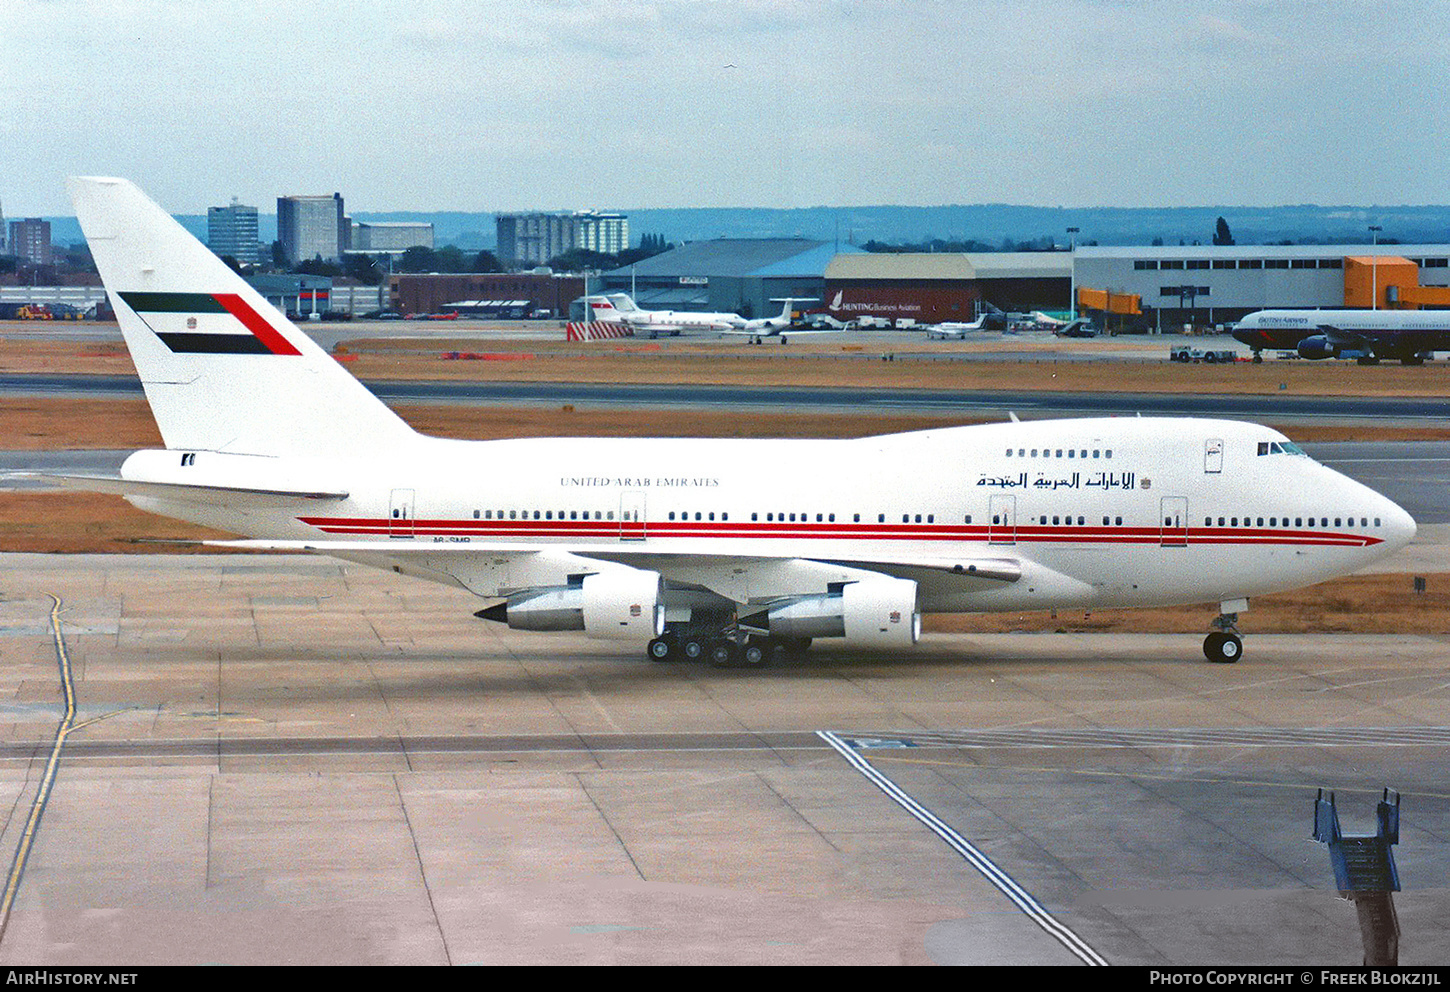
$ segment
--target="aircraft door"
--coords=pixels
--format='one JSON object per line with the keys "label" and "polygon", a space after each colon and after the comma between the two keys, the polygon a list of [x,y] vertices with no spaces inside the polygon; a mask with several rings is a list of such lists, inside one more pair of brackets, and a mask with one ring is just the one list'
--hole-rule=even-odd
{"label": "aircraft door", "polygon": [[638,491],[626,491],[621,493],[620,508],[620,540],[644,541],[646,537],[645,502],[645,493]]}
{"label": "aircraft door", "polygon": [[1163,522],[1161,532],[1161,547],[1183,547],[1187,545],[1187,497],[1164,497],[1161,501],[1161,518]]}
{"label": "aircraft door", "polygon": [[411,489],[396,489],[391,491],[389,518],[389,538],[411,538],[415,536],[414,506],[415,491]]}
{"label": "aircraft door", "polygon": [[1209,474],[1218,474],[1222,472],[1224,447],[1223,439],[1212,438],[1205,441],[1205,450],[1204,473]]}
{"label": "aircraft door", "polygon": [[988,539],[990,544],[1015,544],[1015,496],[1007,495],[994,495],[989,498],[989,522]]}

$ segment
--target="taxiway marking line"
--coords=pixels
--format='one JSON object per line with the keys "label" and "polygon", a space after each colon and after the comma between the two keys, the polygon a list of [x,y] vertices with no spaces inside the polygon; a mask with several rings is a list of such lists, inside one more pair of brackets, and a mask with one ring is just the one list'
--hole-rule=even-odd
{"label": "taxiway marking line", "polygon": [[13,906],[30,852],[39,829],[41,819],[55,780],[62,751],[67,737],[72,730],[75,716],[75,699],[70,662],[61,629],[59,617],[62,601],[52,594],[53,605],[50,618],[62,687],[66,702],[66,709],[57,731],[25,828],[14,856],[2,899],[0,899],[0,942],[3,942]]}
{"label": "taxiway marking line", "polygon": [[1036,924],[1087,965],[1104,966],[1109,963],[1078,935],[1059,921],[1029,893],[982,852],[875,768],[832,731],[817,731],[818,735],[853,767],[947,843]]}

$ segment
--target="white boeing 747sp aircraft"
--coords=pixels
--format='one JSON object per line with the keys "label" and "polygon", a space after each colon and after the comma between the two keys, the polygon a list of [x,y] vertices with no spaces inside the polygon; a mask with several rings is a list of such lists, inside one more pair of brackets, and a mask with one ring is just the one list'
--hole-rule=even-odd
{"label": "white boeing 747sp aircraft", "polygon": [[1222,610],[1204,644],[1211,661],[1235,661],[1243,645],[1232,624],[1251,596],[1311,584],[1353,571],[1409,543],[1416,524],[1392,501],[1304,456],[1283,434],[1255,424],[1205,419],[1080,419],[971,426],[851,440],[545,439],[462,441],[420,436],[128,181],[89,177],[70,181],[75,206],[166,446],[131,454],[117,478],[63,477],[69,485],[121,494],[141,509],[245,535],[235,546],[318,552],[462,588],[489,602],[477,615],[528,630],[579,630],[592,637],[635,641],[654,659],[707,655],[718,664],[756,663],[829,636],[868,648],[906,649],[918,640],[922,612],[1011,611],[1217,602]]}

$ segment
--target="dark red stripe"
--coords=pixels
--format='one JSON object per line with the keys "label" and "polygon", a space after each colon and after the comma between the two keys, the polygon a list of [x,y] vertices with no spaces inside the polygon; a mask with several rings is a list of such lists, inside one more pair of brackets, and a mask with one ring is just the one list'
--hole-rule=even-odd
{"label": "dark red stripe", "polygon": [[296,356],[302,354],[283,335],[252,308],[239,295],[218,293],[212,295],[231,315],[242,323],[273,355],[287,355]]}
{"label": "dark red stripe", "polygon": [[407,532],[421,536],[478,536],[519,537],[617,536],[621,531],[637,532],[642,529],[657,538],[767,538],[979,542],[1011,536],[1019,543],[1078,543],[1159,544],[1164,540],[1186,540],[1190,545],[1227,544],[1364,547],[1383,542],[1380,538],[1354,534],[1307,531],[1239,530],[1197,530],[1163,532],[1159,527],[1116,528],[1019,525],[1015,528],[896,526],[889,525],[662,523],[621,521],[519,520],[514,521],[421,519],[397,524],[385,518],[299,517],[299,521],[329,533],[370,535]]}

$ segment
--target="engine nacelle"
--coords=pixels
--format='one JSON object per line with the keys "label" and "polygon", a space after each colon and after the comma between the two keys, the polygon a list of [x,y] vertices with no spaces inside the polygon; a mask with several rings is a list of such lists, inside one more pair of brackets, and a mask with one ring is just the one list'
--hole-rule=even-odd
{"label": "engine nacelle", "polygon": [[662,578],[657,572],[633,569],[585,575],[578,584],[530,589],[513,595],[507,602],[478,612],[476,616],[505,623],[512,629],[539,631],[562,631],[581,630],[593,638],[646,641],[663,633],[665,615]]}
{"label": "engine nacelle", "polygon": [[665,622],[665,608],[663,600],[663,581],[659,572],[631,569],[587,575],[583,581],[583,627],[588,637],[645,641],[663,634]]}
{"label": "engine nacelle", "polygon": [[1316,335],[1302,339],[1298,344],[1296,349],[1301,358],[1316,360],[1338,357],[1339,349],[1330,343],[1327,337],[1323,335]]}
{"label": "engine nacelle", "polygon": [[875,579],[846,583],[838,592],[806,597],[770,609],[765,619],[772,636],[796,639],[827,637],[844,637],[850,644],[878,647],[911,647],[919,639],[921,627],[917,585],[914,581],[884,577]]}

